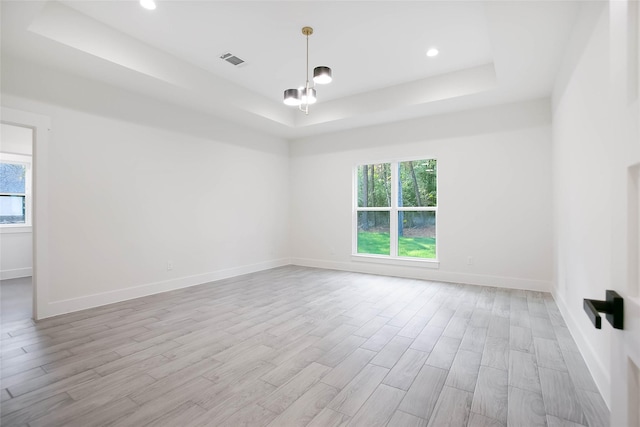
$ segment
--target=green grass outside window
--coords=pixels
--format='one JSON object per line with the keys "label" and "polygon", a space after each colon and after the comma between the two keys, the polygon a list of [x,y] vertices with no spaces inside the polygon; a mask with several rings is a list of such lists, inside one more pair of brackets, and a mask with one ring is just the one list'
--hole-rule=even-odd
{"label": "green grass outside window", "polygon": [[[435,238],[414,237],[408,237],[400,236],[398,243],[398,256],[428,259],[435,259],[436,255],[436,242]],[[381,255],[390,255],[390,240],[389,233],[363,232],[358,232],[358,253]]]}

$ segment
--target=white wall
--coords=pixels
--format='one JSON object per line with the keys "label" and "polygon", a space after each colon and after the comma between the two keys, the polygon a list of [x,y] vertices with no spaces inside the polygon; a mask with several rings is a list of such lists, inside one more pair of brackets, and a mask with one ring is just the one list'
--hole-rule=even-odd
{"label": "white wall", "polygon": [[0,280],[27,277],[32,276],[32,234],[31,227],[14,227],[0,229]]}
{"label": "white wall", "polygon": [[[31,226],[13,226],[0,227],[0,279],[10,279],[24,277],[28,277],[32,275],[32,244],[33,236]],[[26,128],[4,124],[0,124],[0,152],[30,156],[32,155],[32,129]]]}
{"label": "white wall", "polygon": [[0,123],[0,152],[32,156],[32,129]]}
{"label": "white wall", "polygon": [[[294,264],[468,283],[549,291],[552,274],[552,240],[550,136],[550,107],[548,99],[366,128],[294,141],[291,146],[291,244]],[[356,164],[396,159],[432,156],[438,159],[438,255],[439,269],[364,263],[352,259],[352,171]],[[475,258],[472,266],[467,265],[467,256]]]}
{"label": "white wall", "polygon": [[[46,307],[40,307],[39,316],[44,317],[285,264],[289,264],[288,229],[288,146],[286,141],[255,132],[174,106],[158,103],[112,87],[68,76],[75,88],[67,94],[54,88],[69,83],[66,76],[43,69],[38,79],[3,78],[3,106],[51,117],[48,152],[46,205],[48,210],[48,285]],[[43,98],[47,103],[28,99],[24,95]],[[174,265],[170,272],[167,268],[168,260]]]}

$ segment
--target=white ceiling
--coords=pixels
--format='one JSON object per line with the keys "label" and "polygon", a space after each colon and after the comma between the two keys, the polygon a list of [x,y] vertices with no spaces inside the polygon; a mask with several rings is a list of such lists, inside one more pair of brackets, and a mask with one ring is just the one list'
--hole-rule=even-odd
{"label": "white ceiling", "polygon": [[[159,1],[156,11],[143,10],[136,1],[66,1],[31,2],[2,0],[2,54],[15,56],[215,115],[288,138],[465,109],[548,96],[580,4],[576,1],[219,1]],[[300,30],[305,25],[315,28],[310,40],[310,67],[324,64],[333,68],[334,82],[317,87],[319,100],[308,116],[282,103],[283,90],[305,84],[305,39]],[[247,61],[237,68],[218,58],[228,51]],[[429,47],[437,47],[441,54],[432,59],[424,54]]]}

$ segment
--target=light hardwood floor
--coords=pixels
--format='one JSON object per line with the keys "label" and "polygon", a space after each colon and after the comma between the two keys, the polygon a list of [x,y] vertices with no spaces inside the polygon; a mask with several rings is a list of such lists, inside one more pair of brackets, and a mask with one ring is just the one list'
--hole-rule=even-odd
{"label": "light hardwood floor", "polygon": [[33,302],[32,289],[32,282],[31,277],[24,277],[22,278],[0,280],[0,324],[19,320],[30,319],[32,316],[32,306]]}
{"label": "light hardwood floor", "polygon": [[2,324],[2,426],[222,426],[528,426],[608,426],[608,411],[550,294],[506,289],[431,282],[289,266],[48,319],[35,324],[30,319]]}

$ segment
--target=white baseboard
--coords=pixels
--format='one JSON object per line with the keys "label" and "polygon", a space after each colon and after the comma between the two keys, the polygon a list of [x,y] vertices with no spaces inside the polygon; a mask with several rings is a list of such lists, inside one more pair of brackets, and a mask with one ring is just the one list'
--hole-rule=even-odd
{"label": "white baseboard", "polygon": [[95,294],[69,299],[50,302],[41,313],[39,320],[54,316],[124,301],[150,295],[198,285],[228,278],[283,266],[291,264],[289,259],[280,259],[227,269],[169,280],[141,285],[133,287]]}
{"label": "white baseboard", "polygon": [[284,258],[261,263],[227,269],[196,275],[142,285],[69,299],[49,302],[46,306],[39,310],[41,319],[128,300],[183,288],[287,265],[291,264],[301,266],[393,276],[447,282],[549,292],[550,283],[543,281],[505,277],[439,271],[439,270],[355,262],[351,263],[299,258],[288,259]]}
{"label": "white baseboard", "polygon": [[28,277],[32,276],[32,268],[21,268],[19,269],[4,270],[0,271],[0,280],[14,279],[17,278]]}
{"label": "white baseboard", "polygon": [[496,287],[547,292],[551,292],[551,283],[547,281],[508,277],[475,274],[443,271],[431,268],[426,268],[355,262],[338,262],[322,260],[301,258],[292,258],[291,263],[294,265],[348,271],[363,273],[384,275],[416,279]]}
{"label": "white baseboard", "polygon": [[563,298],[554,289],[552,292],[553,297],[568,328],[598,388],[602,397],[608,408],[611,408],[610,400],[611,380],[608,368],[603,365],[600,360],[593,356],[596,354],[589,341],[580,330],[577,323]]}

